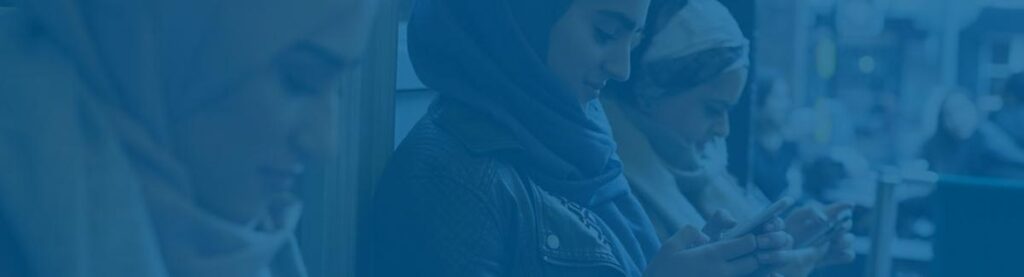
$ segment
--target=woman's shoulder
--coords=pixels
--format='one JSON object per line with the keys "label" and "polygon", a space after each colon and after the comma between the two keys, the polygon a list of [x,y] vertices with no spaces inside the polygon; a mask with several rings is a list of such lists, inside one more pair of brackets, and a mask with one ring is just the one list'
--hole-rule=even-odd
{"label": "woman's shoulder", "polygon": [[385,171],[382,186],[396,186],[413,191],[424,189],[437,190],[450,192],[456,190],[473,192],[491,198],[507,196],[511,186],[519,184],[515,168],[503,159],[501,151],[481,151],[474,142],[475,138],[467,138],[473,134],[465,134],[465,124],[472,124],[452,116],[461,116],[447,105],[435,103],[424,117],[416,125],[395,151]]}
{"label": "woman's shoulder", "polygon": [[[499,249],[506,230],[516,224],[523,198],[521,193],[525,187],[516,177],[514,168],[500,159],[498,154],[477,152],[444,124],[444,112],[434,107],[421,119],[396,150],[385,170],[374,196],[374,234],[377,238],[377,251],[386,256],[383,260],[391,260],[393,256],[424,255],[459,257],[469,253]],[[445,267],[451,261],[445,260],[433,265],[422,264],[422,268]],[[392,266],[383,266],[387,270],[397,270]],[[403,265],[412,269],[418,266]],[[417,230],[410,234],[407,230]]]}

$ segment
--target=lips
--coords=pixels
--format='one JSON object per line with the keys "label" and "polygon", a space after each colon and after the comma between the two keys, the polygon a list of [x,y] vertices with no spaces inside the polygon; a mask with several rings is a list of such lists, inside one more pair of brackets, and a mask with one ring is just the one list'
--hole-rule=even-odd
{"label": "lips", "polygon": [[277,192],[289,192],[294,186],[299,177],[301,177],[305,170],[305,167],[301,165],[292,165],[294,166],[276,167],[268,167],[261,170],[261,175],[270,189]]}
{"label": "lips", "polygon": [[603,90],[606,86],[606,82],[587,82],[586,85],[591,88],[595,90],[595,91],[599,91]]}

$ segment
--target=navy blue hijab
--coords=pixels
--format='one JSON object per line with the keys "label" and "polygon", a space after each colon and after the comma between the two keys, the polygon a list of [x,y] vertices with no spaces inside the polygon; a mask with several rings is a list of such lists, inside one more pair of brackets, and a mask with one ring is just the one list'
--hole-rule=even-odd
{"label": "navy blue hijab", "polygon": [[547,48],[551,29],[570,7],[572,0],[419,0],[416,5],[409,26],[409,46],[411,59],[419,78],[430,88],[438,91],[444,100],[460,102],[486,115],[510,131],[524,148],[518,158],[511,159],[513,164],[547,191],[587,207],[605,222],[614,235],[621,262],[629,275],[638,277],[660,245],[649,219],[633,195],[623,175],[621,162],[615,153],[616,146],[599,103],[592,101],[586,110],[580,106],[576,96],[563,86],[546,65]]}

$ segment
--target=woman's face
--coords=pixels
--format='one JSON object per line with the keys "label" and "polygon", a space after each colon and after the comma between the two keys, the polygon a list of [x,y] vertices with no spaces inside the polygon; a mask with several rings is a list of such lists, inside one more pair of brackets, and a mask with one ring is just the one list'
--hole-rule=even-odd
{"label": "woman's face", "polygon": [[646,19],[649,0],[575,0],[566,13],[554,26],[550,36],[550,44],[548,49],[547,62],[556,77],[579,98],[581,104],[596,98],[609,80],[626,81],[630,74],[630,55],[634,45],[638,43],[641,28]]}
{"label": "woman's face", "polygon": [[738,101],[744,89],[748,75],[747,69],[736,69],[722,73],[718,78],[687,91],[670,93],[665,97],[654,100],[647,104],[653,120],[689,143],[693,143],[702,148],[716,138],[722,138],[727,137],[730,131],[729,112]]}
{"label": "woman's face", "polygon": [[336,152],[337,122],[341,80],[344,72],[351,69],[363,50],[363,40],[352,41],[351,38],[365,38],[365,25],[350,25],[320,39],[314,38],[287,49],[276,55],[269,65],[229,88],[233,92],[174,123],[173,130],[178,156],[191,174],[194,197],[200,206],[223,218],[240,223],[249,222],[267,214],[276,201],[293,198],[293,186],[308,164],[322,160]]}

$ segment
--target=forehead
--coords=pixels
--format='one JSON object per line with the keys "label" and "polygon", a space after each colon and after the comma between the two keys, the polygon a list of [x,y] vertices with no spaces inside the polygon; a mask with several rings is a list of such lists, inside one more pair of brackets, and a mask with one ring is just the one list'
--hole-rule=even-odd
{"label": "forehead", "polygon": [[694,88],[694,95],[706,101],[716,101],[731,105],[735,104],[742,95],[746,83],[747,69],[735,69],[722,73],[718,78]]}
{"label": "forehead", "polygon": [[641,27],[646,22],[647,12],[650,4],[650,0],[575,0],[572,6],[598,12],[605,16],[621,17],[630,22],[637,28]]}
{"label": "forehead", "polygon": [[349,3],[343,13],[326,25],[319,31],[314,33],[305,42],[322,50],[333,57],[346,62],[360,59],[367,46],[376,9],[376,1],[355,0]]}

